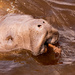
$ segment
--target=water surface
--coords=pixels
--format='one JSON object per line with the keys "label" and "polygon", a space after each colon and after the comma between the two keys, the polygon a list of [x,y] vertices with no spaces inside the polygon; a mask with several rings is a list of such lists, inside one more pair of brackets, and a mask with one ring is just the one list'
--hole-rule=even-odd
{"label": "water surface", "polygon": [[5,54],[0,54],[0,75],[64,75],[62,74],[67,75],[75,75],[75,0],[0,0],[0,18],[5,15],[9,13],[23,14],[27,14],[31,15],[35,18],[42,18],[48,21],[51,25],[59,30],[60,37],[59,42],[55,45],[61,48],[62,49],[61,56],[61,57],[58,61],[58,57],[57,59],[52,51],[49,51],[45,54],[41,55],[37,57],[32,56],[31,54],[26,51],[14,52],[6,54],[4,53]]}

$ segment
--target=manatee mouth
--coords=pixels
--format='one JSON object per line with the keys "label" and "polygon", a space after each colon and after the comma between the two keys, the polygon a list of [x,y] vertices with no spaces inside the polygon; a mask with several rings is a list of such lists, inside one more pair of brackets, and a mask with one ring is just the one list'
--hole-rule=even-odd
{"label": "manatee mouth", "polygon": [[48,43],[49,44],[51,44],[51,39],[52,38],[48,39],[41,45],[40,52],[38,53],[42,54],[47,52]]}
{"label": "manatee mouth", "polygon": [[[54,38],[50,38],[46,40],[45,42],[41,45],[40,52],[38,53],[42,54],[47,52],[47,47],[48,47],[48,44],[54,44],[57,43],[58,39],[57,39],[53,41]],[[52,41],[53,41],[53,42]]]}

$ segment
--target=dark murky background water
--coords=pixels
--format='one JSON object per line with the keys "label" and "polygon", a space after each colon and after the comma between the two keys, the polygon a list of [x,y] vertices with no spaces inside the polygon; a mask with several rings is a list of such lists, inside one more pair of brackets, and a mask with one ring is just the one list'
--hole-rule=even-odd
{"label": "dark murky background water", "polygon": [[26,51],[15,52],[6,54],[4,53],[5,54],[0,54],[0,75],[64,75],[62,74],[67,75],[75,75],[75,0],[0,0],[0,18],[5,15],[9,13],[24,14],[28,14],[34,16],[36,18],[42,18],[46,20],[53,26],[58,29],[60,34],[60,38],[58,44],[56,44],[59,48],[60,46],[62,50],[61,57],[58,61],[54,54],[53,52],[49,51],[48,52],[48,53],[41,55],[37,57],[35,57],[30,54]]}

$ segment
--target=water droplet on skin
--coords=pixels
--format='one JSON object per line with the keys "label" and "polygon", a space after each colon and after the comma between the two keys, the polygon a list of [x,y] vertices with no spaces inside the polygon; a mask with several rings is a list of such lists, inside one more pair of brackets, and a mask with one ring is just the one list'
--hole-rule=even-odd
{"label": "water droplet on skin", "polygon": [[7,7],[7,11],[10,11],[9,7],[8,9]]}

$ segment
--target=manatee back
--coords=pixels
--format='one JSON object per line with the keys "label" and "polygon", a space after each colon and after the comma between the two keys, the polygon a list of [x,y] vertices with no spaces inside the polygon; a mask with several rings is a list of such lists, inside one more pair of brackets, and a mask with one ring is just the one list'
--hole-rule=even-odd
{"label": "manatee back", "polygon": [[[29,15],[16,15],[16,14],[9,14],[3,17],[2,17],[2,19],[0,20],[0,42],[1,44],[0,44],[0,50],[5,49],[3,47],[5,47],[5,44],[8,43],[5,41],[6,37],[10,36],[10,35],[15,38],[14,39],[16,39],[17,35],[18,35],[18,30],[19,30],[20,26],[23,26],[26,25],[26,22],[30,21],[31,19],[33,19],[33,17]],[[26,26],[25,27],[26,27]],[[27,28],[26,28],[27,29]]]}
{"label": "manatee back", "polygon": [[34,18],[30,15],[23,15],[17,14],[19,15],[15,14],[8,14],[0,18],[0,26],[2,22],[3,23],[7,23],[5,24],[10,23],[12,23],[9,25],[12,25],[13,23],[17,24],[15,23],[24,22],[22,21],[26,22]]}

